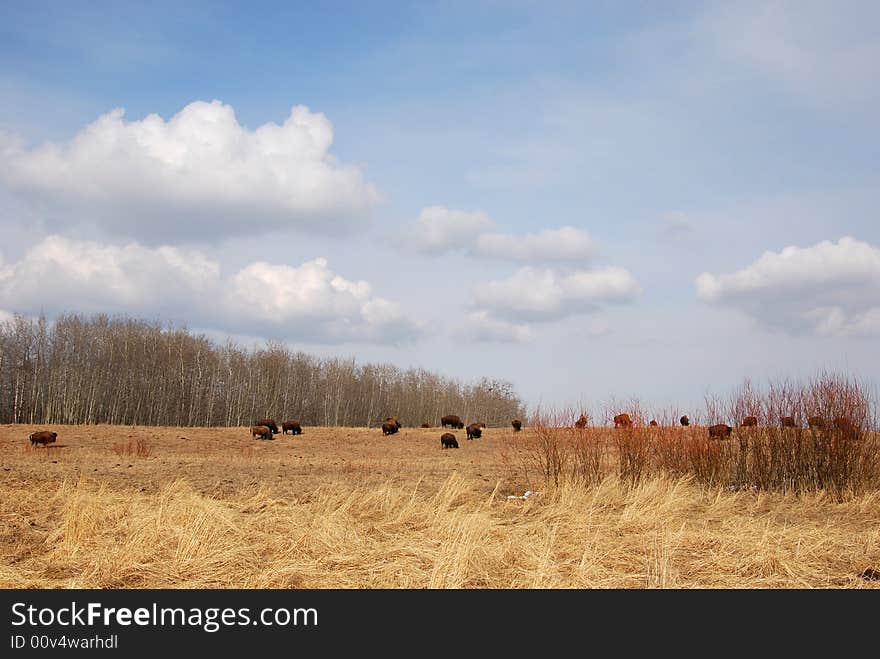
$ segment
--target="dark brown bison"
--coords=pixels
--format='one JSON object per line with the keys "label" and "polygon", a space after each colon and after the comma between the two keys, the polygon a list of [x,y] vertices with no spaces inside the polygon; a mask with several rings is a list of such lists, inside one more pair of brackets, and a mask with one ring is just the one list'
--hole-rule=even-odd
{"label": "dark brown bison", "polygon": [[623,414],[619,414],[614,417],[614,424],[615,428],[630,428],[633,426],[633,422],[628,414],[624,413]]}
{"label": "dark brown bison", "polygon": [[710,439],[713,438],[723,439],[731,436],[732,431],[732,427],[728,425],[724,424],[717,424],[709,427],[708,431]]}
{"label": "dark brown bison", "polygon": [[680,422],[681,426],[689,426],[689,419],[687,415],[683,415],[680,419]]}
{"label": "dark brown bison", "polygon": [[834,429],[837,433],[841,433],[845,437],[851,439],[857,439],[860,435],[858,427],[850,418],[843,416],[838,416],[833,419],[833,425]]}
{"label": "dark brown bison", "polygon": [[382,424],[382,431],[384,436],[397,433],[399,429],[398,424],[388,421],[387,421]]}
{"label": "dark brown bison", "polygon": [[257,421],[255,425],[260,426],[260,425],[268,427],[273,434],[276,434],[280,431],[274,419],[266,419],[262,419]]}
{"label": "dark brown bison", "polygon": [[744,427],[755,427],[759,424],[756,416],[746,416],[742,421],[741,425]]}
{"label": "dark brown bison", "polygon": [[522,421],[518,419],[513,419],[515,420],[512,420],[511,424],[515,433],[521,431],[522,427]]}
{"label": "dark brown bison", "polygon": [[442,448],[459,448],[459,446],[456,437],[451,433],[443,433],[440,439]]}
{"label": "dark brown bison", "polygon": [[250,428],[252,437],[256,438],[258,437],[262,439],[273,439],[271,428],[265,425],[257,425]]}
{"label": "dark brown bison", "polygon": [[833,419],[833,425],[836,430],[850,430],[855,427],[852,421],[848,418],[844,416],[838,416]]}
{"label": "dark brown bison", "polygon": [[575,423],[575,428],[582,429],[586,428],[588,422],[587,417],[582,413]]}
{"label": "dark brown bison", "polygon": [[426,422],[425,421],[422,425],[421,423],[421,428],[430,428],[432,427],[430,423]]}
{"label": "dark brown bison", "polygon": [[788,427],[793,428],[797,427],[794,417],[791,416],[781,417],[781,426],[784,428]]}
{"label": "dark brown bison", "polygon": [[50,443],[55,443],[57,439],[57,433],[50,431],[36,431],[29,436],[29,439],[32,445],[41,444],[46,446]]}
{"label": "dark brown bison", "polygon": [[446,415],[441,418],[441,427],[445,428],[449,427],[457,429],[464,429],[465,425],[461,419],[456,415]]}
{"label": "dark brown bison", "polygon": [[389,416],[384,419],[385,422],[391,423],[395,424],[398,429],[398,430],[402,427],[399,421],[396,416]]}
{"label": "dark brown bison", "polygon": [[467,439],[470,440],[476,438],[481,438],[482,431],[479,423],[473,423],[468,425],[466,430],[467,434]]}
{"label": "dark brown bison", "polygon": [[289,430],[294,435],[298,435],[303,433],[303,431],[300,422],[297,420],[289,420],[282,423],[282,433],[286,435]]}
{"label": "dark brown bison", "polygon": [[825,426],[825,422],[823,416],[809,416],[807,420],[809,428],[814,429],[822,430]]}
{"label": "dark brown bison", "polygon": [[657,421],[656,420],[652,420],[649,422],[649,426],[653,427],[657,427],[659,425]]}

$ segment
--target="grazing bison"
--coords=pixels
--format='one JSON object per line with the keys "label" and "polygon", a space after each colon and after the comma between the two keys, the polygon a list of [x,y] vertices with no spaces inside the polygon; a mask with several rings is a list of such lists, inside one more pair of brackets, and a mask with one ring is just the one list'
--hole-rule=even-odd
{"label": "grazing bison", "polygon": [[511,424],[515,433],[521,431],[522,427],[522,421],[518,419],[513,419],[515,420],[512,420]]}
{"label": "grazing bison", "polygon": [[808,419],[808,424],[809,428],[814,429],[824,429],[825,423],[823,416],[809,416]]}
{"label": "grazing bison", "polygon": [[461,419],[456,415],[447,415],[442,417],[441,418],[441,428],[449,427],[457,429],[464,429],[465,425]]}
{"label": "grazing bison", "polygon": [[250,428],[252,437],[256,438],[258,437],[262,439],[273,439],[271,428],[265,425],[257,425]]}
{"label": "grazing bison", "polygon": [[746,416],[742,421],[741,425],[744,427],[755,427],[759,424],[756,416]]}
{"label": "grazing bison", "polygon": [[468,425],[466,430],[467,434],[467,439],[470,440],[476,438],[481,438],[482,431],[479,423],[473,423]]}
{"label": "grazing bison", "polygon": [[653,427],[657,427],[659,425],[657,421],[656,420],[652,420],[649,422],[649,426]]}
{"label": "grazing bison", "polygon": [[459,446],[456,437],[451,433],[443,433],[440,439],[442,448],[459,448]]}
{"label": "grazing bison", "polygon": [[274,419],[270,419],[262,419],[256,422],[257,427],[261,425],[268,427],[273,434],[276,434],[280,431]]}
{"label": "grazing bison", "polygon": [[430,428],[432,427],[430,423],[426,422],[425,421],[422,425],[421,423],[421,428]]}
{"label": "grazing bison", "polygon": [[582,413],[575,423],[575,428],[582,429],[586,428],[587,424],[587,417]]}
{"label": "grazing bison", "polygon": [[732,427],[728,425],[724,424],[717,424],[709,427],[708,430],[710,439],[713,438],[723,439],[731,436],[732,431]]}
{"label": "grazing bison", "polygon": [[838,416],[833,419],[833,427],[838,433],[842,433],[846,437],[852,439],[856,439],[861,435],[858,427],[850,418],[843,416]]}
{"label": "grazing bison", "polygon": [[797,427],[794,417],[791,416],[781,417],[781,426],[784,428],[788,427],[793,428]]}
{"label": "grazing bison", "polygon": [[623,414],[619,414],[614,417],[614,424],[615,428],[630,428],[633,426],[633,422],[628,414],[624,413]]}
{"label": "grazing bison", "polygon": [[850,430],[854,428],[854,424],[850,419],[844,416],[838,416],[833,419],[833,425],[835,429],[840,430]]}
{"label": "grazing bison", "polygon": [[382,431],[384,436],[397,433],[399,429],[398,424],[388,421],[387,421],[382,424]]}
{"label": "grazing bison", "polygon": [[303,431],[300,422],[297,420],[289,420],[282,423],[282,433],[285,434],[289,431],[294,435],[298,435],[303,433]]}
{"label": "grazing bison", "polygon": [[680,419],[680,422],[681,426],[689,426],[689,419],[687,415],[683,415]]}
{"label": "grazing bison", "polygon": [[57,433],[50,431],[38,431],[33,433],[28,437],[32,445],[41,444],[46,446],[50,443],[55,443],[57,439]]}

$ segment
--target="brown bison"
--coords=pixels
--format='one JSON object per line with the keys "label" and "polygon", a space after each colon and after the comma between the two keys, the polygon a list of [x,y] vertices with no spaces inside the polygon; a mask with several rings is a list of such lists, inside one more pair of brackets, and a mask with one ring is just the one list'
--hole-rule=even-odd
{"label": "brown bison", "polygon": [[441,418],[441,427],[445,428],[449,427],[457,429],[464,429],[465,425],[461,419],[456,415],[446,415]]}
{"label": "brown bison", "polygon": [[473,423],[468,425],[466,430],[467,434],[467,439],[470,440],[476,438],[481,438],[482,431],[479,423]]}
{"label": "brown bison", "polygon": [[624,413],[623,414],[619,414],[614,417],[614,424],[615,428],[630,428],[633,426],[633,422],[628,414]]}
{"label": "brown bison", "polygon": [[387,421],[382,424],[382,431],[384,436],[397,433],[400,427],[394,422]]}
{"label": "brown bison", "polygon": [[271,428],[265,425],[257,425],[250,428],[252,437],[256,438],[258,437],[262,439],[273,439]]}
{"label": "brown bison", "polygon": [[680,422],[681,426],[689,426],[689,419],[687,415],[683,415],[680,419]]}
{"label": "brown bison", "polygon": [[57,439],[57,433],[50,431],[36,431],[29,436],[29,439],[32,445],[41,444],[46,446],[50,443],[55,443]]}
{"label": "brown bison", "polygon": [[276,434],[280,431],[274,419],[266,419],[262,419],[257,421],[255,425],[260,426],[265,426],[269,428],[273,434]]}
{"label": "brown bison", "polygon": [[384,419],[384,422],[386,422],[395,424],[398,429],[398,430],[402,427],[399,421],[396,416],[389,416]]}
{"label": "brown bison", "polygon": [[294,435],[298,435],[303,433],[303,431],[300,422],[297,420],[289,420],[282,423],[282,433],[286,435],[289,430]]}
{"label": "brown bison", "polygon": [[838,433],[842,433],[846,437],[852,439],[857,439],[860,435],[859,427],[849,418],[844,416],[838,416],[833,419],[833,427]]}
{"label": "brown bison", "polygon": [[824,429],[825,425],[824,417],[820,416],[811,416],[807,418],[808,424],[809,429],[817,429],[819,430]]}
{"label": "brown bison", "polygon": [[852,430],[855,426],[852,421],[848,418],[844,416],[838,416],[833,419],[833,425],[836,430]]}
{"label": "brown bison", "polygon": [[575,423],[575,428],[582,429],[586,428],[588,422],[587,417],[582,413]]}
{"label": "brown bison", "polygon": [[649,426],[653,427],[657,427],[659,425],[657,421],[652,419],[649,423]]}
{"label": "brown bison", "polygon": [[443,433],[440,439],[442,448],[459,448],[459,446],[456,437],[451,433]]}
{"label": "brown bison", "polygon": [[518,419],[513,419],[515,420],[512,420],[511,424],[515,433],[521,431],[522,427],[522,421]]}
{"label": "brown bison", "polygon": [[781,417],[781,426],[784,428],[788,427],[793,428],[797,427],[794,417],[791,416]]}
{"label": "brown bison", "polygon": [[732,427],[728,425],[724,424],[718,424],[708,427],[709,439],[714,438],[723,439],[731,436],[732,431]]}
{"label": "brown bison", "polygon": [[756,416],[746,416],[741,423],[742,427],[755,427],[759,424]]}
{"label": "brown bison", "polygon": [[421,423],[421,428],[430,428],[432,427],[430,423],[426,422],[425,421],[422,425]]}

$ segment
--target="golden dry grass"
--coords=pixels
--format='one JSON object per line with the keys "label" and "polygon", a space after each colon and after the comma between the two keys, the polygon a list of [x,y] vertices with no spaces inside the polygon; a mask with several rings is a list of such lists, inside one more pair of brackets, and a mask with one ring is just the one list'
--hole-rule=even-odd
{"label": "golden dry grass", "polygon": [[[0,426],[0,587],[399,588],[860,588],[880,585],[858,577],[867,566],[880,567],[880,494],[873,492],[837,501],[821,492],[800,495],[705,488],[688,478],[651,477],[632,487],[612,475],[589,487],[567,481],[524,500],[506,498],[531,486],[500,457],[510,442],[525,441],[527,430],[515,437],[509,429],[488,428],[483,439],[467,442],[459,432],[460,450],[441,450],[438,429],[408,429],[384,439],[379,429],[306,428],[304,436],[265,442],[250,439],[246,429],[55,426],[60,447],[30,449],[25,441],[33,426]],[[116,455],[113,442],[149,438],[150,457]]]}

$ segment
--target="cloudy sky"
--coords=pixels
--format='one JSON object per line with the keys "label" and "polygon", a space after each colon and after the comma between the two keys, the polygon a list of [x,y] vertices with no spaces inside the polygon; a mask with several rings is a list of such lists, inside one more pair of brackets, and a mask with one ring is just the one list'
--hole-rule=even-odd
{"label": "cloudy sky", "polygon": [[569,406],[636,397],[650,405],[698,406],[706,394],[725,393],[748,377],[758,382],[834,369],[880,381],[880,3],[865,2],[480,2],[220,3],[4,2],[0,27],[0,314],[127,313],[245,342],[279,339],[307,352],[422,367],[467,380],[484,375],[511,380],[529,405]]}

